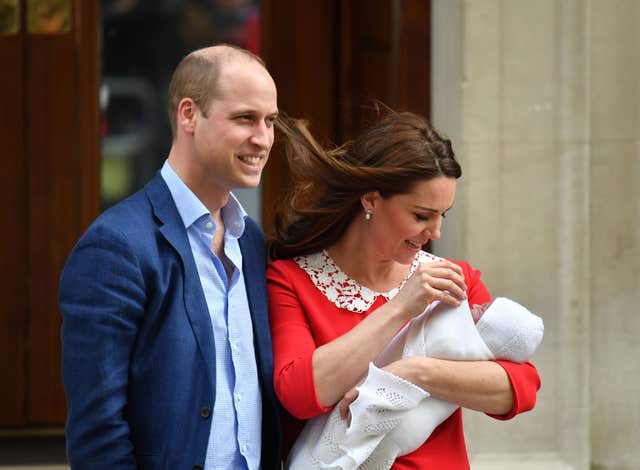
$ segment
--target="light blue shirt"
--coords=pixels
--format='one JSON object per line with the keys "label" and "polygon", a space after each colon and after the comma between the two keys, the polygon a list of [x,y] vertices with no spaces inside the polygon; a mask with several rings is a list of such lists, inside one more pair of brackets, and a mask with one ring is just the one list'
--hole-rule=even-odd
{"label": "light blue shirt", "polygon": [[178,176],[166,160],[160,172],[168,186],[186,229],[210,315],[215,345],[215,359],[216,381],[214,408],[205,465],[205,470],[231,470],[240,469],[257,470],[260,463],[261,445],[262,404],[255,355],[252,326],[242,267],[242,255],[238,241],[244,231],[246,212],[231,193],[228,202],[222,210],[222,217],[225,224],[224,253],[233,266],[233,272],[228,279],[223,263],[213,252],[211,247],[216,226],[207,208]]}

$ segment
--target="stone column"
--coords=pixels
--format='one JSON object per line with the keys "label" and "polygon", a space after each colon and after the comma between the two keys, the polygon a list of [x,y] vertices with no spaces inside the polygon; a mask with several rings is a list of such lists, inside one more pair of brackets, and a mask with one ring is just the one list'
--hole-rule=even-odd
{"label": "stone column", "polygon": [[538,367],[543,383],[535,410],[504,424],[477,413],[465,411],[465,424],[473,469],[526,468],[637,468],[640,452],[634,443],[640,442],[640,401],[631,390],[640,386],[640,362],[632,358],[640,352],[638,303],[640,288],[640,164],[638,139],[640,123],[640,37],[638,29],[640,2],[596,0],[433,0],[433,118],[435,126],[451,137],[464,169],[455,208],[445,223],[442,241],[434,244],[436,254],[467,260],[483,271],[483,278],[492,293],[517,299],[545,318],[545,340],[533,360]]}
{"label": "stone column", "polygon": [[598,469],[638,469],[640,464],[640,345],[640,36],[638,25],[640,20],[640,2],[633,0],[612,1],[592,0],[590,4],[590,105],[589,110],[591,145],[591,192],[590,215],[591,261],[589,298],[591,306],[591,423],[592,465]]}

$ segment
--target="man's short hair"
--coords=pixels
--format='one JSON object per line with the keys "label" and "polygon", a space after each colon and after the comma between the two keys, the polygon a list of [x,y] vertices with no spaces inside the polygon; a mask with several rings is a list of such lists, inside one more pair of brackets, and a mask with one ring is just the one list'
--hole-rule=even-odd
{"label": "man's short hair", "polygon": [[266,69],[266,65],[260,57],[245,49],[229,44],[220,44],[214,46],[194,51],[183,58],[174,71],[169,88],[168,105],[168,112],[173,136],[175,139],[177,127],[176,117],[178,105],[182,99],[187,97],[193,99],[202,114],[207,117],[209,104],[216,94],[216,86],[224,63],[235,58],[243,58],[256,61]]}

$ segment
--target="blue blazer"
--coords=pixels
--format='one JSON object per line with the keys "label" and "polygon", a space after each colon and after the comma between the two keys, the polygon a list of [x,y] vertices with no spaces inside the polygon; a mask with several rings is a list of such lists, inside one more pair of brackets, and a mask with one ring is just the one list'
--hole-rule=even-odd
{"label": "blue blazer", "polygon": [[[165,182],[158,173],[142,190],[102,214],[91,226],[73,249],[61,277],[59,297],[62,314],[62,373],[68,406],[66,437],[69,462],[74,469],[190,469],[204,466],[215,394],[215,348],[210,318],[184,225]],[[273,390],[273,362],[268,320],[265,276],[266,256],[264,235],[256,223],[247,217],[245,231],[239,242],[243,258],[243,268],[253,327],[256,356],[263,400],[262,435],[261,469],[280,469],[281,430],[279,406]]]}

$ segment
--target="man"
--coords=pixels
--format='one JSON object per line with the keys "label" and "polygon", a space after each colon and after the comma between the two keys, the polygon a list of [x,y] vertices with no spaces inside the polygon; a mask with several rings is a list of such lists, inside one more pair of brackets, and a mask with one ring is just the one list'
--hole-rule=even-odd
{"label": "man", "polygon": [[161,171],[139,192],[101,215],[81,238],[71,254],[61,277],[60,304],[63,315],[62,338],[62,370],[68,405],[67,439],[69,460],[73,469],[259,469],[280,468],[280,435],[278,407],[273,390],[273,365],[266,304],[264,236],[230,192],[234,188],[256,188],[274,140],[273,125],[278,113],[275,84],[259,58],[246,51],[225,44],[192,52],[179,63],[170,84],[169,107],[173,137],[171,151]]}

